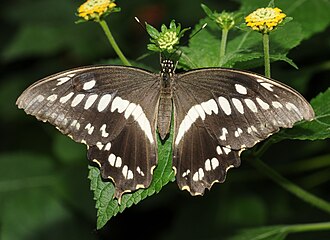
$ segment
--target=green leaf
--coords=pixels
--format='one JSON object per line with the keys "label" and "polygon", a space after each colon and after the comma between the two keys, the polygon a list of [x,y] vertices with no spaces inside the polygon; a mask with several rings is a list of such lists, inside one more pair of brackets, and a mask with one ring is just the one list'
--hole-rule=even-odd
{"label": "green leaf", "polygon": [[157,39],[158,38],[160,34],[157,29],[150,25],[146,23],[146,29],[148,33],[153,39]]}
{"label": "green leaf", "polygon": [[285,139],[313,140],[330,138],[330,88],[323,93],[321,93],[315,98],[310,102],[315,112],[315,119],[309,122],[307,121],[303,121],[298,123],[291,129],[284,129],[273,137],[275,141],[279,141]]}
{"label": "green leaf", "polygon": [[202,4],[201,5],[201,6],[205,13],[210,19],[214,20],[214,16],[212,12],[206,5]]}
{"label": "green leaf", "polygon": [[90,167],[89,179],[91,180],[91,189],[94,193],[94,199],[96,200],[97,216],[97,228],[100,229],[114,216],[135,204],[152,195],[159,192],[168,182],[172,181],[174,177],[174,173],[172,169],[172,142],[173,130],[172,128],[170,136],[163,145],[158,137],[158,164],[155,170],[153,175],[153,179],[150,186],[146,189],[141,189],[136,191],[132,193],[128,193],[124,194],[121,200],[121,204],[119,204],[117,200],[113,198],[115,190],[114,186],[111,182],[107,182],[101,179],[100,172],[98,168],[94,167]]}
{"label": "green leaf", "polygon": [[[170,30],[175,30],[173,31],[177,30],[176,23],[175,25],[175,20],[172,20],[170,23]],[[179,23],[178,26],[179,32],[178,30],[177,34],[180,32],[181,26]]]}
{"label": "green leaf", "polygon": [[190,35],[191,36],[197,31],[206,23],[208,24],[206,28],[201,31],[192,38],[190,38],[189,47],[181,47],[184,54],[180,59],[180,67],[183,67],[185,69],[190,69],[206,67],[218,66],[218,57],[220,49],[220,33],[219,29],[215,23],[208,18],[201,20],[194,28]]}

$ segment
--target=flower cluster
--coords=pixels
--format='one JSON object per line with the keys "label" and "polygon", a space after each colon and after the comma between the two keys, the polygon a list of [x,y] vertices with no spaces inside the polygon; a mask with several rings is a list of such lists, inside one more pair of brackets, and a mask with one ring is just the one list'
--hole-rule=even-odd
{"label": "flower cluster", "polygon": [[277,8],[272,8],[269,7],[265,8],[260,8],[256,10],[250,14],[246,17],[245,18],[246,25],[252,28],[253,30],[258,31],[264,34],[268,33],[272,30],[279,24],[281,23],[286,16],[282,11],[281,9]]}
{"label": "flower cluster", "polygon": [[150,42],[151,40],[152,44],[148,44],[148,49],[152,51],[160,52],[164,52],[165,51],[169,53],[171,53],[175,51],[175,45],[179,44],[179,40],[183,35],[189,28],[184,28],[186,29],[181,30],[181,26],[180,24],[176,25],[174,20],[172,20],[170,24],[170,27],[168,28],[163,24],[161,27],[161,32],[160,32],[156,29],[150,25],[146,23],[146,29],[148,33],[151,37]]}
{"label": "flower cluster", "polygon": [[99,20],[100,18],[105,16],[112,12],[117,12],[121,10],[118,8],[113,0],[88,0],[78,8],[78,16],[82,18],[87,21],[92,20]]}
{"label": "flower cluster", "polygon": [[223,29],[229,30],[235,26],[238,16],[239,15],[232,13],[234,12],[228,12],[224,11],[220,13],[216,12],[217,11],[212,12],[206,5],[202,4],[200,5],[208,17],[212,20],[217,23],[220,28]]}

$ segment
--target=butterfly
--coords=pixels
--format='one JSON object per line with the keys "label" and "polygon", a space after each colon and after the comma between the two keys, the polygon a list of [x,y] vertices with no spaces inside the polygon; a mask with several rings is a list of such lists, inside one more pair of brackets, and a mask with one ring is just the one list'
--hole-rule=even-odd
{"label": "butterfly", "polygon": [[157,134],[164,140],[168,135],[173,117],[173,167],[178,185],[180,189],[189,191],[191,195],[201,195],[216,182],[224,182],[228,169],[240,166],[240,152],[253,146],[283,128],[291,128],[295,122],[314,119],[313,108],[297,91],[279,82],[251,72],[232,69],[216,68],[198,69],[176,74],[174,61],[161,59],[161,70],[158,74],[134,67],[105,65],[82,67],[58,73],[40,80],[28,87],[17,100],[18,107],[24,109],[27,114],[33,115],[39,120],[50,123],[77,142],[85,143],[88,148],[88,159],[98,165],[103,178],[112,180],[115,186],[115,197],[120,200],[123,193],[149,187],[157,161]]}

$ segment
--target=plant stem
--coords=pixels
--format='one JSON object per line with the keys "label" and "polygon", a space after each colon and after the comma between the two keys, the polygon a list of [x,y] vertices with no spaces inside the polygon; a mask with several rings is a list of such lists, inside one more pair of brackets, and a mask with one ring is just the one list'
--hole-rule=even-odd
{"label": "plant stem", "polygon": [[270,78],[271,77],[270,64],[269,46],[269,34],[265,33],[263,35],[263,42],[264,58],[265,74],[265,76]]}
{"label": "plant stem", "polygon": [[226,52],[226,48],[227,38],[229,30],[225,28],[223,28],[222,31],[222,35],[220,49],[220,54],[219,59],[220,57],[219,63],[220,68],[223,65],[225,53]]}
{"label": "plant stem", "polygon": [[101,25],[101,26],[107,37],[109,41],[109,42],[120,59],[123,63],[123,64],[127,66],[131,66],[131,64],[126,58],[120,49],[115,40],[106,22],[107,21],[101,20],[97,22]]}
{"label": "plant stem", "polygon": [[248,161],[256,168],[261,172],[270,178],[275,182],[294,195],[298,197],[304,201],[326,212],[330,213],[330,203],[308,192],[301,188],[282,176],[258,158]]}
{"label": "plant stem", "polygon": [[324,222],[320,223],[316,223],[302,224],[291,225],[287,227],[287,231],[290,232],[294,233],[295,232],[300,232],[315,231],[326,230],[330,230],[330,222]]}

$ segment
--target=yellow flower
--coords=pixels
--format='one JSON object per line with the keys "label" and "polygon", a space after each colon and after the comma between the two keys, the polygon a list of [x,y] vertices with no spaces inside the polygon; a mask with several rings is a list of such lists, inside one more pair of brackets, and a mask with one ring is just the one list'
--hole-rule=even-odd
{"label": "yellow flower", "polygon": [[98,19],[104,14],[110,11],[117,6],[116,5],[113,0],[88,0],[78,8],[78,16],[83,18],[86,20],[91,20]]}
{"label": "yellow flower", "polygon": [[173,50],[173,46],[179,43],[179,39],[176,32],[174,31],[167,31],[163,34],[161,34],[158,40],[158,44],[160,49],[162,50],[166,50],[171,51]]}
{"label": "yellow flower", "polygon": [[250,14],[246,17],[245,18],[246,25],[250,27],[254,30],[258,31],[262,33],[268,33],[272,30],[280,23],[281,23],[286,16],[282,11],[281,9],[277,8],[272,8],[268,7],[266,8],[260,8]]}

